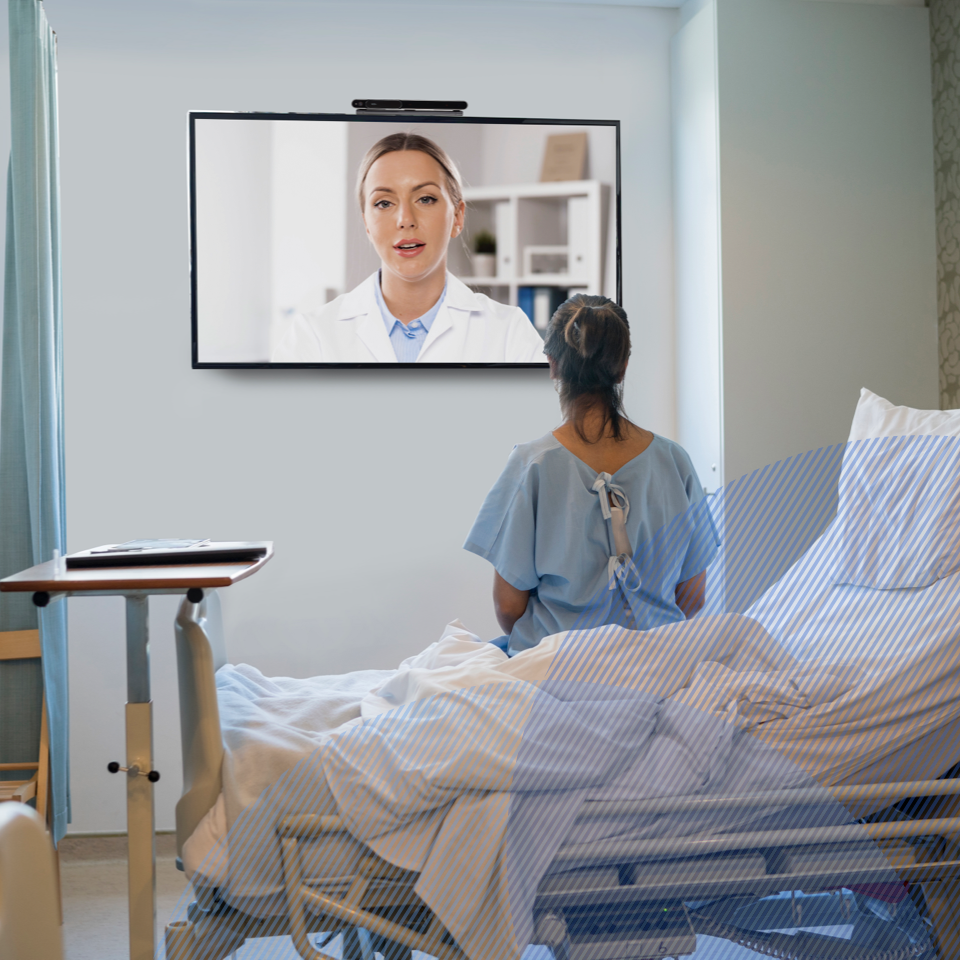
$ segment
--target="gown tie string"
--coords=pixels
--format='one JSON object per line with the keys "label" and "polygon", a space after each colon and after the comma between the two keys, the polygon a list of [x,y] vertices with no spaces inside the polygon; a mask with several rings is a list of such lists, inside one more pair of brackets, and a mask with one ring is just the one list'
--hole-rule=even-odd
{"label": "gown tie string", "polygon": [[608,560],[608,589],[613,590],[619,581],[626,588],[628,575],[632,573],[636,589],[640,588],[640,577],[632,558],[632,550],[626,530],[626,522],[630,508],[629,501],[623,489],[613,482],[612,476],[605,472],[600,472],[591,489],[598,494],[603,519],[609,521],[608,532],[609,538],[612,542],[612,550]]}

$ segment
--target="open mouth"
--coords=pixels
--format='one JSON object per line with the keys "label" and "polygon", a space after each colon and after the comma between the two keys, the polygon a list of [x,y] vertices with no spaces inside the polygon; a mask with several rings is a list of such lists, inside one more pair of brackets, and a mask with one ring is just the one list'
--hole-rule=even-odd
{"label": "open mouth", "polygon": [[402,256],[415,256],[424,248],[425,244],[417,239],[411,239],[402,241],[394,245],[394,249]]}

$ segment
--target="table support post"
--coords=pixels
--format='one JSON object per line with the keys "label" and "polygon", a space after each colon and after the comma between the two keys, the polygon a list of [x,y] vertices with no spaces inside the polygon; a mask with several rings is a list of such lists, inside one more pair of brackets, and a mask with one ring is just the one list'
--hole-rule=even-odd
{"label": "table support post", "polygon": [[153,960],[156,948],[156,926],[155,821],[153,785],[146,776],[153,768],[152,707],[150,694],[148,614],[148,600],[145,595],[127,597],[126,604],[128,701],[126,707],[126,766],[131,769],[127,776],[128,877],[129,889],[129,943],[131,960]]}
{"label": "table support post", "polygon": [[131,703],[146,703],[150,701],[149,631],[148,622],[148,598],[145,594],[126,597],[127,689],[127,700]]}

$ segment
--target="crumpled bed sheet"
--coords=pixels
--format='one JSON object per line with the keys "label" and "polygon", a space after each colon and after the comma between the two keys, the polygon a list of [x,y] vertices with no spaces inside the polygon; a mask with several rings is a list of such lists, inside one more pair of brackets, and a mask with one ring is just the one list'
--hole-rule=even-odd
{"label": "crumpled bed sheet", "polygon": [[[225,748],[223,799],[183,849],[186,868],[216,881],[234,905],[262,915],[282,911],[282,869],[273,830],[278,816],[338,812],[355,838],[392,863],[420,873],[417,894],[434,910],[468,956],[517,957],[531,937],[535,891],[560,845],[612,836],[657,837],[730,827],[772,811],[742,811],[710,824],[701,819],[664,816],[572,826],[584,800],[763,790],[845,780],[881,755],[916,739],[959,714],[957,636],[945,632],[909,663],[893,658],[827,664],[793,659],[754,619],[733,614],[703,618],[639,633],[614,626],[556,635],[511,660],[454,622],[437,643],[396,670],[302,680],[268,680],[251,667],[223,667],[217,675]],[[338,872],[315,865],[314,876]],[[206,863],[196,860],[212,847]]]}

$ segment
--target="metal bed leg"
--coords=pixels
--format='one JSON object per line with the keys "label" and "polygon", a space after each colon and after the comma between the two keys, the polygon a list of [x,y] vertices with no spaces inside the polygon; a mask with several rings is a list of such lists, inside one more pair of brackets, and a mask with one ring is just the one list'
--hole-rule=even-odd
{"label": "metal bed leg", "polygon": [[193,935],[192,923],[188,921],[174,921],[167,925],[165,932],[165,950],[166,960],[196,960],[197,955],[196,946],[196,941]]}
{"label": "metal bed leg", "polygon": [[[303,880],[299,854],[296,840],[287,838],[281,840],[281,849],[291,936],[296,950],[304,960],[321,960],[323,955],[310,944],[307,928],[306,913],[300,891]],[[347,960],[347,935],[345,931],[343,958]]]}

